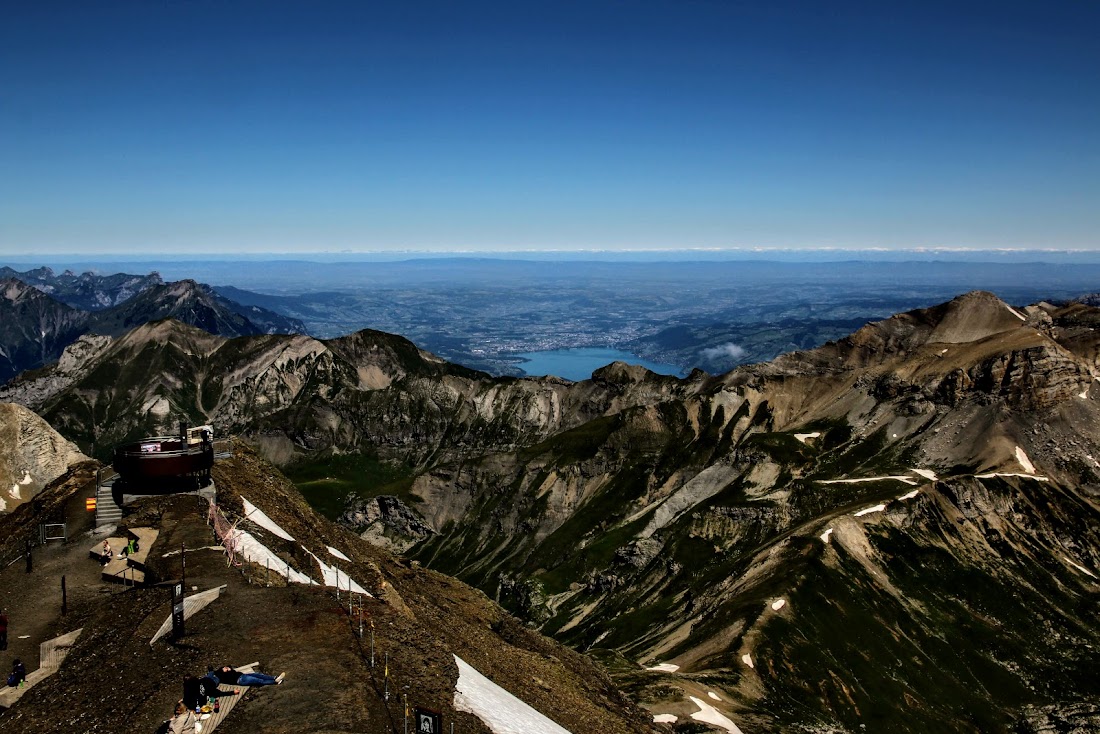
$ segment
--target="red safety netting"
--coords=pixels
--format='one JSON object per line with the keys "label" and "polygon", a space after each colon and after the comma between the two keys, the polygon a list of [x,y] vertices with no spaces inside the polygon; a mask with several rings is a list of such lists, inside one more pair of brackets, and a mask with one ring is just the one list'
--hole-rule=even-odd
{"label": "red safety netting", "polygon": [[236,523],[230,523],[217,506],[214,501],[209,500],[208,521],[212,526],[216,536],[225,550],[229,564],[235,566],[242,565],[235,559],[240,545],[240,535],[236,530]]}

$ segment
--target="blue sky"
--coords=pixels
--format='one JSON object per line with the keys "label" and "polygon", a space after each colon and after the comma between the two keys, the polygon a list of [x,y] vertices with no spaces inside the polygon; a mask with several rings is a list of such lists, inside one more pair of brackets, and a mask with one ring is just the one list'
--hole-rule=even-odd
{"label": "blue sky", "polygon": [[153,248],[219,253],[385,250],[662,249],[736,247],[1003,247],[1100,249],[1100,4],[1093,2],[671,2],[325,2],[162,0],[51,2],[4,3],[0,18],[0,254],[124,252]]}

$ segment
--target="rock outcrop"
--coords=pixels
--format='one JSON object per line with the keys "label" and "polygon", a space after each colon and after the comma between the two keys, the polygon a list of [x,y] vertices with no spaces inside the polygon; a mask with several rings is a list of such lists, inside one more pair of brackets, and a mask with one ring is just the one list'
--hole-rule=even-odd
{"label": "rock outcrop", "polygon": [[398,498],[391,495],[381,495],[367,499],[351,497],[339,519],[341,524],[358,532],[361,537],[375,545],[400,554],[429,536],[434,532],[416,512]]}
{"label": "rock outcrop", "polygon": [[30,500],[49,483],[66,472],[71,465],[88,459],[75,446],[61,436],[36,414],[19,405],[0,403],[0,463],[0,512],[9,512],[19,505]]}

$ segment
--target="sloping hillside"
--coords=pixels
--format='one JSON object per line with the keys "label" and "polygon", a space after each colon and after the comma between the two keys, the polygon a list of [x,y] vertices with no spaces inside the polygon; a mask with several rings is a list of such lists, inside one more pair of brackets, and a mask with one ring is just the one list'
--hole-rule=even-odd
{"label": "sloping hillside", "polygon": [[[1100,413],[1091,397],[1096,341],[1079,313],[1044,307],[1019,313],[987,294],[969,294],[942,306],[869,325],[836,344],[743,369],[701,384],[691,397],[625,410],[518,451],[481,456],[435,468],[414,481],[407,499],[435,531],[408,551],[413,557],[472,582],[539,623],[543,630],[582,649],[605,648],[634,693],[657,710],[682,718],[697,710],[689,697],[712,693],[743,729],[816,725],[854,731],[861,725],[898,731],[994,731],[1039,726],[1050,710],[1075,711],[1085,722],[1098,693],[1094,649],[1100,630],[1089,611],[1100,596],[1100,463]],[[638,663],[677,665],[675,673],[641,671]]]}
{"label": "sloping hillside", "polygon": [[[69,613],[42,624],[43,636],[79,628],[84,630],[59,671],[33,688],[0,719],[0,732],[152,732],[180,695],[181,676],[202,673],[208,664],[260,662],[262,671],[288,673],[282,686],[252,689],[219,727],[218,732],[401,732],[404,701],[438,711],[461,732],[489,732],[477,715],[455,710],[456,655],[515,696],[574,733],[651,731],[647,716],[618,693],[604,674],[587,659],[523,627],[479,592],[439,574],[400,562],[315,514],[286,480],[249,450],[237,444],[233,458],[217,462],[215,474],[220,508],[234,522],[249,508],[251,519],[238,524],[293,569],[312,577],[315,585],[289,584],[277,572],[251,562],[229,568],[206,523],[207,501],[191,495],[142,500],[124,520],[131,527],[153,527],[161,532],[149,554],[150,575],[166,580],[181,574],[180,548],[186,545],[186,584],[201,591],[226,584],[222,596],[187,622],[188,635],[178,644],[148,642],[169,612],[169,594],[164,588],[127,589],[90,582],[71,588]],[[19,565],[0,571],[2,603],[47,593],[65,570],[64,549],[37,550],[44,572],[26,575]],[[358,598],[349,616],[347,590],[337,599],[334,588],[316,585],[324,577],[319,559],[371,592],[363,601],[365,636],[359,637]],[[72,476],[44,492],[43,507],[55,513],[87,491],[85,474]],[[73,577],[81,577],[80,563],[99,569],[84,549],[97,541],[81,534],[66,568]],[[29,505],[0,520],[0,536],[34,521]],[[370,624],[375,630],[375,666],[370,666]],[[69,511],[73,530],[81,526],[80,510]],[[30,623],[13,613],[13,628]]]}

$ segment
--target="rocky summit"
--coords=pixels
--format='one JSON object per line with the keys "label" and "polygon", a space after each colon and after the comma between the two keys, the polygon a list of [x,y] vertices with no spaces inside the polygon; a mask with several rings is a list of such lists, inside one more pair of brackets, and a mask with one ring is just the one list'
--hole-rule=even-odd
{"label": "rocky summit", "polygon": [[349,504],[334,511],[352,530],[479,588],[540,631],[600,659],[622,687],[664,723],[729,731],[1087,731],[1100,726],[1100,629],[1094,612],[1100,595],[1100,423],[1098,309],[1082,304],[1015,307],[977,291],[943,304],[866,325],[844,339],[716,376],[698,372],[680,380],[616,362],[585,380],[495,378],[444,362],[399,337],[368,331],[333,340],[271,335],[224,339],[172,321],[150,324],[100,344],[74,344],[58,364],[12,382],[0,398],[30,405],[85,451],[169,427],[180,415],[242,436],[294,475],[309,476],[310,500],[327,503],[326,491],[353,490]]}

